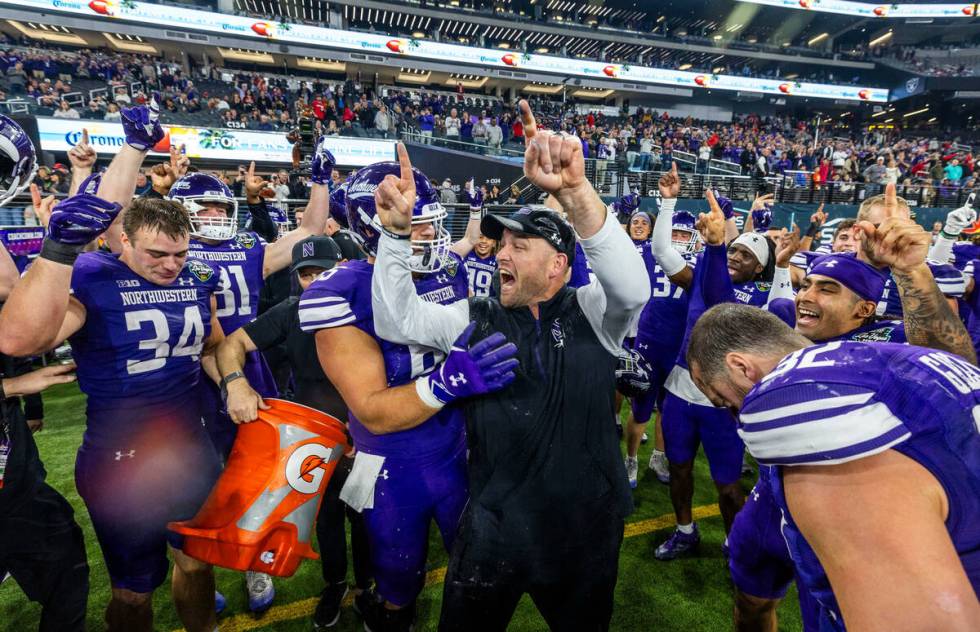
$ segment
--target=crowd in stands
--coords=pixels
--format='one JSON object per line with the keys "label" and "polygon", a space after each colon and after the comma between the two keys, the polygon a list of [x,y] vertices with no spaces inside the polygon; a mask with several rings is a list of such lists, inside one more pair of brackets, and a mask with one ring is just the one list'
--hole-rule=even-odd
{"label": "crowd in stands", "polygon": [[[887,56],[903,65],[918,74],[939,77],[971,77],[976,75],[978,70],[978,63],[967,63],[961,56],[924,56],[919,54],[924,48],[920,46],[898,46],[890,48],[887,52]],[[936,50],[946,50],[954,53],[961,46],[948,46]],[[976,49],[978,44],[969,44],[962,47]],[[980,54],[970,56],[975,60]]]}

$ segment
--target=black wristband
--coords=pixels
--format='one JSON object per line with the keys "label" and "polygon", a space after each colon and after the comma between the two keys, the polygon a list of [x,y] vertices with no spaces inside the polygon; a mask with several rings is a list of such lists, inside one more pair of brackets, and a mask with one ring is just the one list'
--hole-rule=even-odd
{"label": "black wristband", "polygon": [[395,233],[385,228],[382,229],[383,234],[393,239],[400,240],[409,240],[411,236],[410,234],[402,235]]}
{"label": "black wristband", "polygon": [[39,257],[61,264],[72,266],[78,257],[84,249],[85,245],[68,245],[57,242],[46,236],[43,242]]}
{"label": "black wristband", "polygon": [[811,223],[807,229],[805,235],[807,237],[814,238],[818,233],[820,229],[820,225],[815,223]]}

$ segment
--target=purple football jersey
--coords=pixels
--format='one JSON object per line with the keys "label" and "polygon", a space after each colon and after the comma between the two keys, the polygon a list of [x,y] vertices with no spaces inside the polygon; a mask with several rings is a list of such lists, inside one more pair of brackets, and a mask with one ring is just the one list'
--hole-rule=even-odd
{"label": "purple football jersey", "polygon": [[[739,433],[751,453],[762,464],[783,467],[798,465],[843,463],[894,449],[925,467],[944,488],[950,505],[946,528],[974,589],[980,594],[980,428],[975,418],[980,406],[980,370],[957,356],[940,351],[906,345],[838,341],[802,349],[784,358],[768,376],[751,390],[744,401],[738,421]],[[773,476],[773,492],[786,520],[783,532],[801,576],[837,628],[843,630],[843,620],[826,575],[815,554],[794,523],[782,490],[781,475]]]}
{"label": "purple football jersey", "polygon": [[[650,280],[651,296],[641,313],[638,324],[635,348],[652,364],[665,367],[668,372],[675,360],[681,344],[679,333],[684,330],[688,308],[688,294],[683,288],[672,283],[669,278],[659,265],[652,253],[649,241],[633,242],[643,260]],[[694,266],[694,255],[685,255],[684,257],[689,266]]]}
{"label": "purple football jersey", "polygon": [[[431,372],[444,357],[442,351],[416,345],[395,344],[379,338],[375,335],[371,297],[371,277],[375,267],[365,261],[347,261],[320,275],[302,295],[299,305],[300,325],[304,332],[313,333],[321,329],[348,326],[354,326],[374,338],[383,354],[388,386],[399,386]],[[418,456],[452,449],[457,445],[464,428],[462,414],[454,407],[446,407],[419,426],[405,431],[382,435],[374,435],[362,425],[351,412],[349,428],[357,448],[378,455],[400,457],[410,453]],[[420,297],[443,304],[449,304],[467,298],[467,277],[460,260],[455,274],[445,269],[416,281],[416,287]]]}
{"label": "purple football jersey", "polygon": [[468,298],[469,280],[466,267],[461,258],[455,253],[449,252],[445,258],[441,267],[438,271],[426,274],[415,281],[416,290],[420,298],[428,302],[447,304]]}
{"label": "purple football jersey", "polygon": [[980,258],[980,244],[976,244],[972,242],[957,242],[952,246],[953,258],[953,264],[957,269],[962,271],[970,261]]}
{"label": "purple football jersey", "polygon": [[493,286],[493,277],[498,268],[495,255],[492,254],[485,258],[479,257],[474,250],[467,254],[464,260],[469,280],[469,292],[475,297],[496,297]]}
{"label": "purple football jersey", "polygon": [[790,265],[801,269],[808,272],[811,263],[818,258],[827,253],[816,251],[800,251],[791,256]]}
{"label": "purple football jersey", "polygon": [[211,265],[189,258],[175,282],[168,286],[156,285],[136,274],[115,255],[99,252],[81,254],[74,266],[71,284],[73,295],[87,310],[85,325],[70,338],[80,389],[88,395],[88,410],[153,404],[177,400],[194,391],[201,373],[200,356],[203,344],[211,332],[211,296],[219,290],[220,277]]}
{"label": "purple football jersey", "polygon": [[225,334],[230,334],[256,317],[260,292],[264,284],[263,271],[263,264],[266,242],[254,232],[241,232],[233,239],[214,244],[207,244],[197,239],[191,239],[189,256],[207,262],[218,271],[222,282],[222,289],[217,295],[217,310],[216,314]]}
{"label": "purple football jersey", "polygon": [[[947,297],[956,298],[962,297],[966,289],[966,280],[963,274],[952,265],[929,261],[927,263],[941,292]],[[881,299],[878,304],[877,312],[880,317],[886,315],[893,318],[902,318],[903,311],[900,294],[892,276],[889,273]]]}

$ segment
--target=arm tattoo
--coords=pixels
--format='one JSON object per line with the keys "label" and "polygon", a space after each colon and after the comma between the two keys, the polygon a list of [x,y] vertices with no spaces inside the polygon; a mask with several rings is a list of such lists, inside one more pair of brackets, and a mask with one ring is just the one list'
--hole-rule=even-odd
{"label": "arm tattoo", "polygon": [[930,274],[927,279],[921,274],[917,280],[914,273],[892,271],[892,275],[899,290],[904,316],[907,340],[910,344],[942,350],[961,356],[976,365],[977,359],[970,336],[961,321],[952,310]]}

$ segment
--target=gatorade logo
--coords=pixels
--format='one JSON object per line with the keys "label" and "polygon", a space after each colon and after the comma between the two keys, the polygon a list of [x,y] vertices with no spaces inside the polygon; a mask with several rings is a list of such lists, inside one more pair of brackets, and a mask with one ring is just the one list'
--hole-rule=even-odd
{"label": "gatorade logo", "polygon": [[295,490],[304,494],[314,494],[318,492],[326,471],[322,466],[328,462],[331,456],[331,449],[319,443],[308,443],[297,448],[289,458],[286,464],[285,473],[287,483]]}

